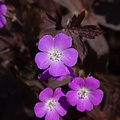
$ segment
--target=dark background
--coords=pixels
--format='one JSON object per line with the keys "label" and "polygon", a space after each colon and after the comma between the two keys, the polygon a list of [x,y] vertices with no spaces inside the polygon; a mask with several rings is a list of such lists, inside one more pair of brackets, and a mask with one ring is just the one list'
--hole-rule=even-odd
{"label": "dark background", "polygon": [[33,110],[35,103],[39,101],[38,96],[40,91],[47,87],[50,87],[54,89],[57,87],[61,87],[65,90],[68,89],[67,85],[70,80],[69,77],[64,80],[60,82],[50,79],[46,81],[40,81],[37,77],[42,71],[38,69],[34,61],[35,56],[38,51],[37,44],[42,35],[48,34],[55,35],[58,31],[54,29],[55,25],[48,21],[45,16],[44,16],[46,12],[53,16],[54,16],[56,10],[60,11],[62,15],[62,25],[65,26],[69,17],[69,20],[74,14],[78,15],[85,9],[85,17],[81,25],[96,25],[104,31],[104,34],[96,37],[92,39],[82,37],[82,41],[83,41],[86,47],[86,51],[82,54],[83,62],[79,59],[77,64],[73,68],[77,76],[86,76],[89,74],[95,77],[100,80],[101,84],[101,88],[104,92],[104,98],[102,102],[99,106],[94,107],[93,111],[81,113],[77,111],[75,107],[70,107],[66,116],[62,117],[61,116],[61,120],[120,120],[120,101],[119,103],[120,95],[120,0],[90,0],[92,1],[84,0],[3,0],[7,7],[7,12],[6,16],[7,22],[5,26],[0,29],[0,120],[39,120],[34,114]]}

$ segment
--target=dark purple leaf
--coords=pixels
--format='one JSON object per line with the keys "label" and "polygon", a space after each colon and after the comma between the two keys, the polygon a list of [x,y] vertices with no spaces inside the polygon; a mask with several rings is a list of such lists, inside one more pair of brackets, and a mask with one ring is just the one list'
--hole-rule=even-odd
{"label": "dark purple leaf", "polygon": [[82,62],[83,62],[84,59],[87,53],[87,49],[85,45],[80,36],[78,36],[75,34],[71,33],[71,37],[73,38],[73,46],[77,49],[78,53],[79,56]]}
{"label": "dark purple leaf", "polygon": [[95,25],[84,25],[86,26],[81,26],[79,30],[78,28],[77,30],[79,33],[79,35],[90,39],[93,39],[97,36],[105,34],[104,33],[102,30]]}
{"label": "dark purple leaf", "polygon": [[55,29],[57,30],[61,30],[63,28],[61,24],[62,20],[62,16],[60,12],[57,10],[55,16],[54,14],[56,21],[56,25]]}
{"label": "dark purple leaf", "polygon": [[85,10],[83,11],[77,16],[74,14],[72,18],[68,24],[66,26],[62,27],[61,23],[62,21],[62,17],[59,11],[56,11],[55,15],[53,16],[55,17],[53,17],[47,13],[48,14],[46,14],[50,21],[51,20],[55,25],[55,29],[60,31],[61,30],[64,28],[66,28],[67,31],[68,29],[68,34],[73,38],[73,42],[76,49],[78,50],[79,56],[82,62],[83,62],[84,59],[87,53],[87,51],[86,46],[82,40],[82,37],[87,37],[85,38],[93,39],[97,36],[102,35],[104,32],[99,28],[95,25],[86,25],[82,26],[81,23],[83,20],[85,16]]}
{"label": "dark purple leaf", "polygon": [[55,23],[55,28],[56,30],[60,30],[63,29],[62,25],[61,24],[62,20],[62,16],[60,12],[57,10],[53,18],[50,14],[46,13],[47,17],[53,22]]}
{"label": "dark purple leaf", "polygon": [[74,14],[70,23],[70,28],[74,28],[75,27],[79,28],[81,23],[83,20],[85,16],[85,10],[83,11],[77,16]]}
{"label": "dark purple leaf", "polygon": [[56,22],[56,19],[53,17],[48,13],[46,13],[47,17],[54,22]]}

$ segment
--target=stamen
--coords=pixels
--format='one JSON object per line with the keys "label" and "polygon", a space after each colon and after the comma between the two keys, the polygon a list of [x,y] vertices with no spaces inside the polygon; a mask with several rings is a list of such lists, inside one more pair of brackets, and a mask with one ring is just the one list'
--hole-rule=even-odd
{"label": "stamen", "polygon": [[62,54],[61,52],[57,50],[52,50],[54,51],[50,52],[50,60],[54,61],[57,60],[59,61]]}
{"label": "stamen", "polygon": [[79,93],[78,91],[79,99],[83,99],[89,95],[89,90],[85,88],[81,88],[83,89],[80,89]]}
{"label": "stamen", "polygon": [[48,100],[46,103],[47,109],[51,111],[51,110],[55,109],[57,103],[58,102],[52,99]]}

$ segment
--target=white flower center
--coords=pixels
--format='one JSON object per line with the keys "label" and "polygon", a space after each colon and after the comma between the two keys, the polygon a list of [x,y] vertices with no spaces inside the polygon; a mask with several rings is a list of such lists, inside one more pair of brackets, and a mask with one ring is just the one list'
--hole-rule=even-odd
{"label": "white flower center", "polygon": [[62,54],[63,53],[57,50],[52,50],[54,51],[50,52],[50,60],[54,61],[57,60],[59,61]]}
{"label": "white flower center", "polygon": [[46,105],[48,110],[50,111],[54,109],[55,109],[56,105],[57,105],[57,101],[53,99],[50,99],[46,101]]}
{"label": "white flower center", "polygon": [[84,98],[89,96],[90,91],[86,88],[83,88],[79,90],[78,95],[79,99],[84,99]]}

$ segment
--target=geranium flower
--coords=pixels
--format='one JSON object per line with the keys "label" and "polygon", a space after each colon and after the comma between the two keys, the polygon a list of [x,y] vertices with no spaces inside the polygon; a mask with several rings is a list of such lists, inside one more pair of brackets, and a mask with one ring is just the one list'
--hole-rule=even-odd
{"label": "geranium flower", "polygon": [[61,88],[57,88],[54,92],[53,94],[53,90],[51,88],[47,88],[45,89],[40,93],[39,98],[42,101],[37,103],[36,103],[34,107],[34,111],[36,116],[40,118],[44,117],[45,115],[45,120],[59,120],[60,115],[61,116],[64,116],[67,112],[67,110],[69,106],[68,101],[67,103],[65,95]]}
{"label": "geranium flower", "polygon": [[58,33],[60,34],[57,34],[53,39],[52,36],[48,35],[43,36],[40,40],[39,42],[38,49],[42,52],[37,53],[35,57],[35,61],[38,67],[39,68],[44,70],[45,69],[49,68],[49,71],[50,75],[55,76],[53,77],[65,76],[68,72],[68,70],[66,66],[70,67],[75,65],[77,61],[78,55],[78,54],[77,50],[73,48],[68,48],[71,47],[72,43],[72,41],[71,37],[70,37],[63,33]]}
{"label": "geranium flower", "polygon": [[85,79],[78,77],[74,79],[73,80],[73,81],[69,83],[69,87],[73,90],[68,91],[66,95],[70,104],[70,105],[74,106],[77,105],[77,110],[81,111],[82,112],[86,110],[87,111],[91,111],[93,109],[93,105],[97,105],[100,104],[101,100],[102,102],[103,95],[103,91],[99,89],[98,89],[100,85],[100,82],[98,80],[91,76],[92,77],[88,77]]}
{"label": "geranium flower", "polygon": [[2,15],[6,14],[7,10],[6,5],[2,2],[0,0],[0,28],[1,28],[6,24],[6,20],[4,16]]}
{"label": "geranium flower", "polygon": [[70,77],[75,78],[75,75],[73,69],[70,67],[66,66],[66,75],[55,77],[54,77],[49,73],[49,69],[46,69],[43,73],[38,75],[38,79],[42,80],[46,80],[52,77],[53,77],[54,80],[56,80],[60,81],[64,79],[68,76],[72,76]]}

